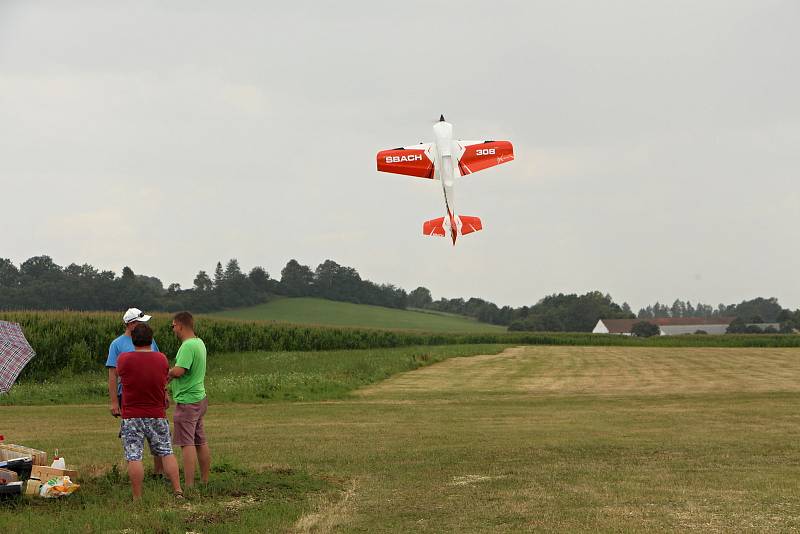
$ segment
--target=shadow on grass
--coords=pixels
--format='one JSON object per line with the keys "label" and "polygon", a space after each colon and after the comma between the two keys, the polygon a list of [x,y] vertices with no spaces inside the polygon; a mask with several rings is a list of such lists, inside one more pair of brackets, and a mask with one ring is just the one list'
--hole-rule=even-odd
{"label": "shadow on grass", "polygon": [[185,532],[194,530],[205,532],[252,532],[286,530],[304,513],[308,511],[314,498],[337,489],[333,483],[290,468],[256,471],[236,466],[228,462],[221,462],[213,467],[209,484],[197,486],[187,493],[186,501],[175,500],[168,481],[146,477],[142,501],[132,503],[128,478],[116,465],[105,468],[103,474],[79,480],[81,490],[68,497],[53,500],[24,497],[0,502],[0,524],[3,532],[27,532],[57,529],[63,532]]}

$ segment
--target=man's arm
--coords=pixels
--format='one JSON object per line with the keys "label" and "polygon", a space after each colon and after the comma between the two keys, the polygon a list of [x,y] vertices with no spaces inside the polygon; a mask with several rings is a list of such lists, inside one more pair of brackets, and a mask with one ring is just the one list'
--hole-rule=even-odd
{"label": "man's arm", "polygon": [[187,350],[187,346],[182,344],[177,353],[176,358],[176,365],[170,369],[169,374],[170,379],[182,377],[191,367],[193,362],[193,355],[191,351]]}
{"label": "man's arm", "polygon": [[182,367],[176,365],[169,370],[169,377],[170,379],[174,378],[178,378],[182,376],[186,373],[186,369]]}
{"label": "man's arm", "polygon": [[108,389],[111,415],[117,417],[121,415],[118,396],[118,384],[117,359],[119,355],[115,344],[113,341],[109,347],[108,358],[107,356],[106,366],[108,370]]}
{"label": "man's arm", "polygon": [[108,390],[110,402],[110,407],[111,415],[115,417],[120,416],[120,407],[117,393],[118,389],[117,382],[117,371],[116,367],[108,367]]}

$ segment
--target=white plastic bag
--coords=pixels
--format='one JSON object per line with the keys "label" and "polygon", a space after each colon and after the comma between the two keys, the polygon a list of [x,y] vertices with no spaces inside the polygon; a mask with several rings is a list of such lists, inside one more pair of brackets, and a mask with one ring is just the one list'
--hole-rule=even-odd
{"label": "white plastic bag", "polygon": [[40,496],[46,498],[55,498],[70,494],[79,489],[80,485],[72,482],[68,476],[62,476],[60,477],[55,477],[50,479],[41,486],[39,493]]}

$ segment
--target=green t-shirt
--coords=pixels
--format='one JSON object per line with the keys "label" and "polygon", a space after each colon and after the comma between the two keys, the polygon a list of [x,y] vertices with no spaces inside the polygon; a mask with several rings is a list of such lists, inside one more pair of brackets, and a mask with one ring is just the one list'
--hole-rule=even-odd
{"label": "green t-shirt", "polygon": [[172,396],[176,403],[185,404],[197,403],[206,397],[204,383],[207,351],[204,342],[199,338],[195,337],[183,341],[176,356],[176,366],[186,369],[185,374],[178,378],[173,378],[170,384]]}

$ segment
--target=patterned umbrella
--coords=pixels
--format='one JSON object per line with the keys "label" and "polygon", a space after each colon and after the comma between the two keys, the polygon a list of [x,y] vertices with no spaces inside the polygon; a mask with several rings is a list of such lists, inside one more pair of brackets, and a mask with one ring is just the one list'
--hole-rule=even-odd
{"label": "patterned umbrella", "polygon": [[4,321],[0,321],[0,393],[4,393],[9,390],[26,364],[34,357],[35,353],[23,334],[22,328],[19,324]]}

